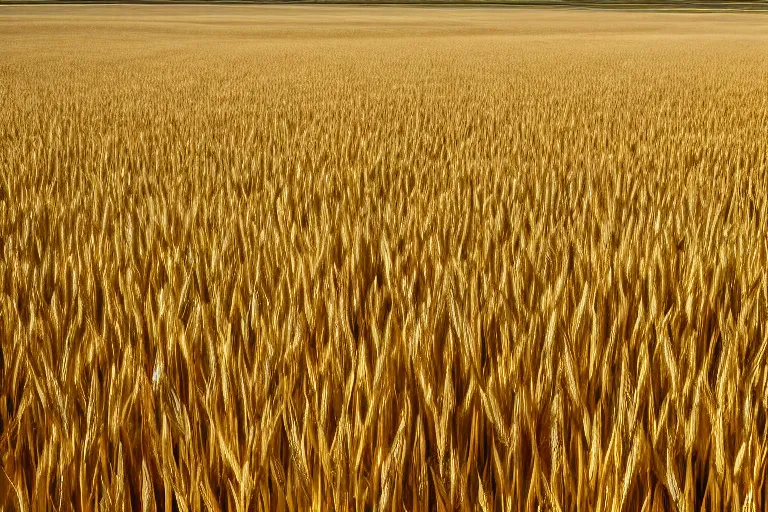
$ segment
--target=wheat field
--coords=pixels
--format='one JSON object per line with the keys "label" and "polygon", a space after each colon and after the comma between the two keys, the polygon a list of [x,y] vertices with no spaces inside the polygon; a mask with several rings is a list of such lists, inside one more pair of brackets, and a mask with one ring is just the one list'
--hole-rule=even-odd
{"label": "wheat field", "polygon": [[590,11],[366,7],[0,6],[0,510],[113,510],[246,511],[337,510],[626,511],[765,510],[768,503],[768,19],[765,15],[614,13]]}

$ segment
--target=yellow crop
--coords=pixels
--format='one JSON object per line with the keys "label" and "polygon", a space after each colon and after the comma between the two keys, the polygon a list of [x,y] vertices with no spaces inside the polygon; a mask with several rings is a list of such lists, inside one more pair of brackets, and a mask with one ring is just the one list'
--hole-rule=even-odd
{"label": "yellow crop", "polygon": [[573,510],[765,510],[768,504],[768,18],[760,14],[669,14],[547,10],[325,7],[0,6],[0,508],[14,510]]}

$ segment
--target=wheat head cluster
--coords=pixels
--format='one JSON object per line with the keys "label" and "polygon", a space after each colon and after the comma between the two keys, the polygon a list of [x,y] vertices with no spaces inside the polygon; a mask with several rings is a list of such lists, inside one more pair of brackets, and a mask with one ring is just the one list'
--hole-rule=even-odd
{"label": "wheat head cluster", "polygon": [[314,20],[308,10],[301,30],[291,28],[276,10],[254,25],[203,19],[74,22],[31,17],[0,21],[10,42],[0,53],[0,508],[11,510],[234,510],[520,511],[543,510],[764,510],[768,505],[768,54],[765,33],[715,24],[692,34],[661,16],[616,32],[590,33],[597,13],[560,14],[551,32],[546,12],[528,23],[505,14],[485,13],[489,25],[457,33],[417,10],[400,13],[410,26],[357,17]]}

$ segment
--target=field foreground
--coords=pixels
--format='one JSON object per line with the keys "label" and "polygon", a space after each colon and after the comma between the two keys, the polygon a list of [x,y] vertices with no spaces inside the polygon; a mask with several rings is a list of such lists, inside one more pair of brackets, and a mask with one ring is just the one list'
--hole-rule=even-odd
{"label": "field foreground", "polygon": [[61,510],[332,510],[762,510],[768,508],[768,276],[768,17],[757,15],[632,14],[535,10],[329,7],[36,7],[0,7],[0,444],[0,509]]}

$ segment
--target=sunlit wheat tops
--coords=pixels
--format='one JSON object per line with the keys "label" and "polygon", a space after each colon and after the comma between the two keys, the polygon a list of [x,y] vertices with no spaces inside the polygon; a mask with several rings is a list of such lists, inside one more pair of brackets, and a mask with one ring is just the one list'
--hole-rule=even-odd
{"label": "sunlit wheat tops", "polygon": [[7,510],[387,510],[758,511],[768,507],[768,33],[761,15],[702,15],[500,10],[109,6],[0,8],[0,318],[0,508]]}

